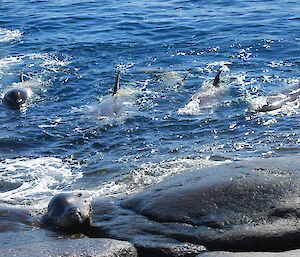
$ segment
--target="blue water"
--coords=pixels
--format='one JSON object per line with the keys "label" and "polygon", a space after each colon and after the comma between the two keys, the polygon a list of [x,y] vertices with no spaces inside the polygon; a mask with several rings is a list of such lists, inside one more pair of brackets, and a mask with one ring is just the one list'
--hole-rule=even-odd
{"label": "blue water", "polygon": [[[1,154],[0,177],[0,200],[1,204],[44,206],[54,193],[62,191],[82,191],[91,199],[104,196],[135,192],[172,175],[205,166],[211,166],[239,158],[283,156],[299,153],[299,125],[300,101],[296,101],[275,112],[257,113],[252,108],[258,97],[299,85],[300,47],[300,7],[298,1],[279,0],[227,1],[216,0],[206,1],[86,1],[80,0],[24,1],[0,1],[0,90],[2,94],[18,82],[21,73],[28,75],[26,85],[33,93],[32,101],[20,113],[0,105],[0,150]],[[112,92],[116,70],[121,70],[121,89],[130,96],[124,106],[124,111],[115,117],[101,118],[96,115],[102,97]],[[206,106],[193,109],[187,105],[194,95],[206,98]],[[214,92],[210,86],[216,73],[222,67],[220,91]]]}

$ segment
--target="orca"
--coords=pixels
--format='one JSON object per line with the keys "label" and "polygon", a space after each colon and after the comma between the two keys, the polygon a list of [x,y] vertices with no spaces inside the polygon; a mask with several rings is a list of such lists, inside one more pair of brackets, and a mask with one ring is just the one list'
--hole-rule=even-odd
{"label": "orca", "polygon": [[266,98],[266,102],[264,105],[254,108],[255,111],[260,112],[264,112],[273,111],[282,108],[285,104],[296,101],[300,95],[300,87],[298,88],[293,90],[285,93],[271,96],[269,96]]}
{"label": "orca", "polygon": [[219,69],[219,70],[216,75],[213,81],[213,86],[215,87],[219,87],[220,81],[220,75],[222,71],[222,69]]}
{"label": "orca", "polygon": [[204,86],[201,90],[201,91],[191,97],[191,99],[184,107],[179,109],[178,112],[179,115],[182,115],[189,114],[191,115],[198,114],[202,108],[202,110],[209,108],[208,109],[215,105],[217,103],[224,93],[224,88],[220,86],[220,77],[222,70],[222,68],[218,70],[218,71],[214,78],[213,82],[205,85]]}
{"label": "orca", "polygon": [[111,94],[104,96],[100,103],[98,104],[97,109],[97,115],[101,117],[114,117],[121,113],[123,105],[125,98],[120,92],[120,78],[121,72],[117,71],[113,90],[112,94]]}

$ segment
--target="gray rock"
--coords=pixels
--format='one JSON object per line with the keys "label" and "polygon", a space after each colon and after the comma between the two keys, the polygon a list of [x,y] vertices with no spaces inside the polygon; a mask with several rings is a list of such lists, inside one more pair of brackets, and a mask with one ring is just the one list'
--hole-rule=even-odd
{"label": "gray rock", "polygon": [[277,252],[219,252],[221,251],[213,252],[208,252],[201,254],[197,255],[197,257],[299,257],[300,255],[300,250],[291,250],[293,251]]}
{"label": "gray rock", "polygon": [[154,257],[152,256],[159,257],[194,257],[198,254],[205,251],[207,249],[204,247],[199,245],[195,245],[187,243],[176,243],[178,244],[172,243],[145,243],[141,242],[137,244],[134,244],[138,251],[139,256],[144,257]]}
{"label": "gray rock", "polygon": [[11,248],[1,247],[0,256],[3,257],[11,256],[20,257],[28,256],[33,257],[39,257],[43,256],[54,257],[62,257],[60,256],[69,257],[137,257],[137,252],[133,245],[127,242],[120,241],[109,239],[94,239],[90,238],[72,239],[60,238],[62,239],[51,240],[42,242],[34,243],[28,243]]}
{"label": "gray rock", "polygon": [[193,257],[207,249],[200,245],[196,245],[189,243],[183,243],[175,239],[163,235],[162,230],[162,224],[152,221],[141,215],[137,215],[132,211],[123,209],[117,206],[114,202],[109,199],[103,199],[93,203],[93,213],[95,218],[94,231],[89,231],[92,233],[87,236],[96,237],[104,235],[107,237],[126,240],[132,243],[136,248],[140,257]]}
{"label": "gray rock", "polygon": [[0,232],[12,231],[16,231],[24,229],[29,229],[34,225],[35,221],[31,211],[29,210],[18,208],[12,208],[4,207],[0,206]]}
{"label": "gray rock", "polygon": [[193,244],[204,245],[210,250],[249,251],[267,251],[296,249],[300,244],[300,224],[298,220],[300,216],[300,171],[300,158],[296,156],[286,158],[258,159],[239,161],[228,164],[202,169],[176,176],[156,185],[141,193],[132,196],[122,201],[120,205],[114,203],[99,212],[100,217],[96,215],[95,220],[100,227],[104,228],[111,237],[127,240],[136,244],[141,238],[145,242],[158,241],[168,243],[189,242]]}

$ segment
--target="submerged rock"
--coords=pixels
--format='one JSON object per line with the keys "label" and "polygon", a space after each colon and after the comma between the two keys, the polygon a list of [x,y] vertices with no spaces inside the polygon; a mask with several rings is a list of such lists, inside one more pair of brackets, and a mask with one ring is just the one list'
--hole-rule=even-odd
{"label": "submerged rock", "polygon": [[194,244],[206,246],[209,250],[250,251],[269,251],[295,249],[300,245],[300,224],[297,220],[300,216],[300,160],[297,156],[288,158],[256,159],[245,161],[238,161],[233,163],[202,169],[176,176],[154,186],[143,192],[132,196],[118,204],[112,202],[101,208],[96,202],[95,204],[99,211],[95,213],[95,220],[100,227],[104,228],[111,237],[127,240],[135,244],[142,239],[145,245],[148,242],[158,242],[171,243],[188,242]]}

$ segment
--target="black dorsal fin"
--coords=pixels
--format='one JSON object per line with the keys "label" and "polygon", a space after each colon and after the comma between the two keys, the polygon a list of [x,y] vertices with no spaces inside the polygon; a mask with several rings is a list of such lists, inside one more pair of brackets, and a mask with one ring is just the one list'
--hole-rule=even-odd
{"label": "black dorsal fin", "polygon": [[214,87],[218,87],[220,82],[220,75],[222,71],[222,69],[220,69],[217,73],[214,79],[213,84]]}
{"label": "black dorsal fin", "polygon": [[119,88],[120,84],[120,73],[121,73],[118,69],[116,77],[113,91],[113,95],[115,95],[117,92]]}
{"label": "black dorsal fin", "polygon": [[24,76],[23,72],[20,76],[20,82],[22,82],[23,84],[24,80],[25,74]]}

